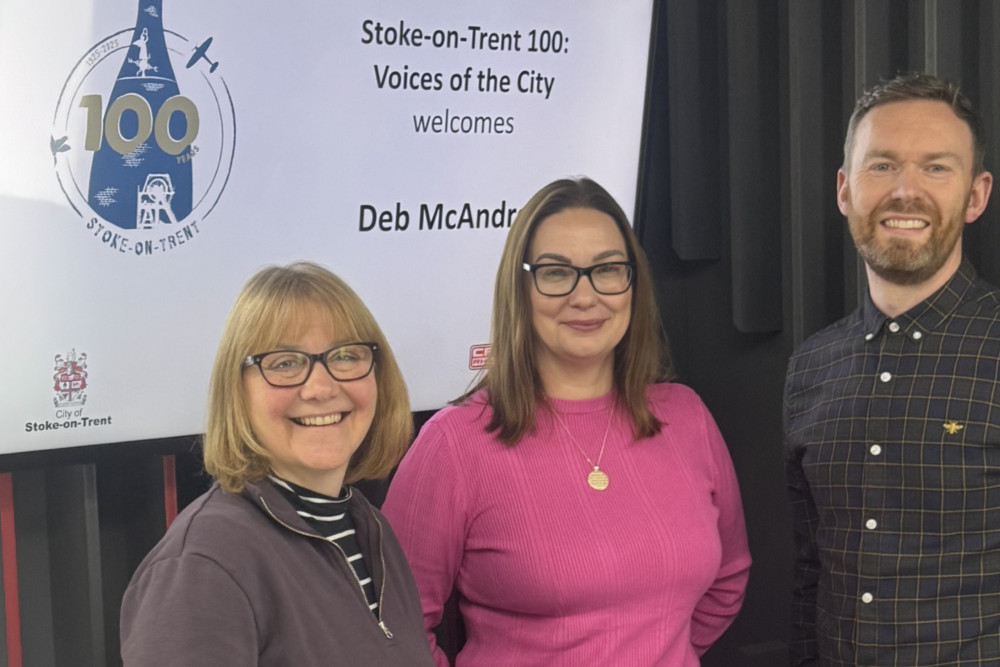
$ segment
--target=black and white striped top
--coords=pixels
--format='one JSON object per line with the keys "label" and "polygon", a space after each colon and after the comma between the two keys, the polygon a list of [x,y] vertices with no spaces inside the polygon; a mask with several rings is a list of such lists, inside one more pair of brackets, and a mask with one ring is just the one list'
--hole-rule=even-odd
{"label": "black and white striped top", "polygon": [[333,498],[310,490],[269,474],[269,479],[292,505],[306,523],[343,552],[361,587],[369,607],[373,614],[378,615],[378,601],[373,580],[363,557],[355,531],[353,522],[347,510],[347,503],[351,496],[351,489],[346,486],[340,498]]}

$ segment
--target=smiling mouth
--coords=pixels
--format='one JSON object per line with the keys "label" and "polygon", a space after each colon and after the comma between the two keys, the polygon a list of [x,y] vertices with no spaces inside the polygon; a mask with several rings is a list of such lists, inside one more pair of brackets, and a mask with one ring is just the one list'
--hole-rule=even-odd
{"label": "smiling mouth", "polygon": [[565,322],[565,325],[575,329],[588,330],[598,328],[603,324],[603,320],[574,320]]}
{"label": "smiling mouth", "polygon": [[331,415],[295,418],[291,418],[291,421],[302,426],[325,426],[339,423],[343,420],[344,413],[336,413]]}
{"label": "smiling mouth", "polygon": [[922,229],[929,226],[929,222],[919,219],[885,219],[882,224],[887,227],[893,229]]}

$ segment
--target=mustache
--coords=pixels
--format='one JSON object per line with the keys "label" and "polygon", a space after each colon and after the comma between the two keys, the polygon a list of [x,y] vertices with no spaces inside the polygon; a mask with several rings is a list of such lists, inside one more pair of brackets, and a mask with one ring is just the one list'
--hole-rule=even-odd
{"label": "mustache", "polygon": [[927,203],[920,200],[913,200],[902,202],[895,200],[890,200],[878,206],[873,212],[873,217],[880,218],[889,215],[909,215],[918,214],[934,221],[937,217],[937,213],[935,209]]}

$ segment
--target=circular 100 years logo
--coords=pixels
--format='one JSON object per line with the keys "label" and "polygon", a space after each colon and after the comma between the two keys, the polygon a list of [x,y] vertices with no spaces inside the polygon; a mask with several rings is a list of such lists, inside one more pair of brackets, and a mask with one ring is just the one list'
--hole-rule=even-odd
{"label": "circular 100 years logo", "polygon": [[235,113],[230,92],[211,54],[212,36],[195,42],[162,28],[161,1],[142,1],[135,27],[121,30],[99,41],[81,57],[61,89],[54,116],[50,147],[59,184],[73,209],[82,217],[88,234],[113,251],[139,256],[151,256],[170,251],[194,240],[227,185],[235,150]]}

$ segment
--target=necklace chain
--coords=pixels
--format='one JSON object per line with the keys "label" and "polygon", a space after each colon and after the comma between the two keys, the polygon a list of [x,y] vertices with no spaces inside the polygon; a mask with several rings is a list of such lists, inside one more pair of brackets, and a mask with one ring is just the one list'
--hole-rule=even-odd
{"label": "necklace chain", "polygon": [[557,421],[566,433],[574,445],[592,467],[593,468],[589,473],[587,479],[588,484],[593,488],[601,491],[607,488],[609,481],[607,474],[599,468],[602,460],[614,415],[613,405],[609,412],[609,417],[596,463],[588,456],[561,417],[557,411],[553,409],[552,412]]}

